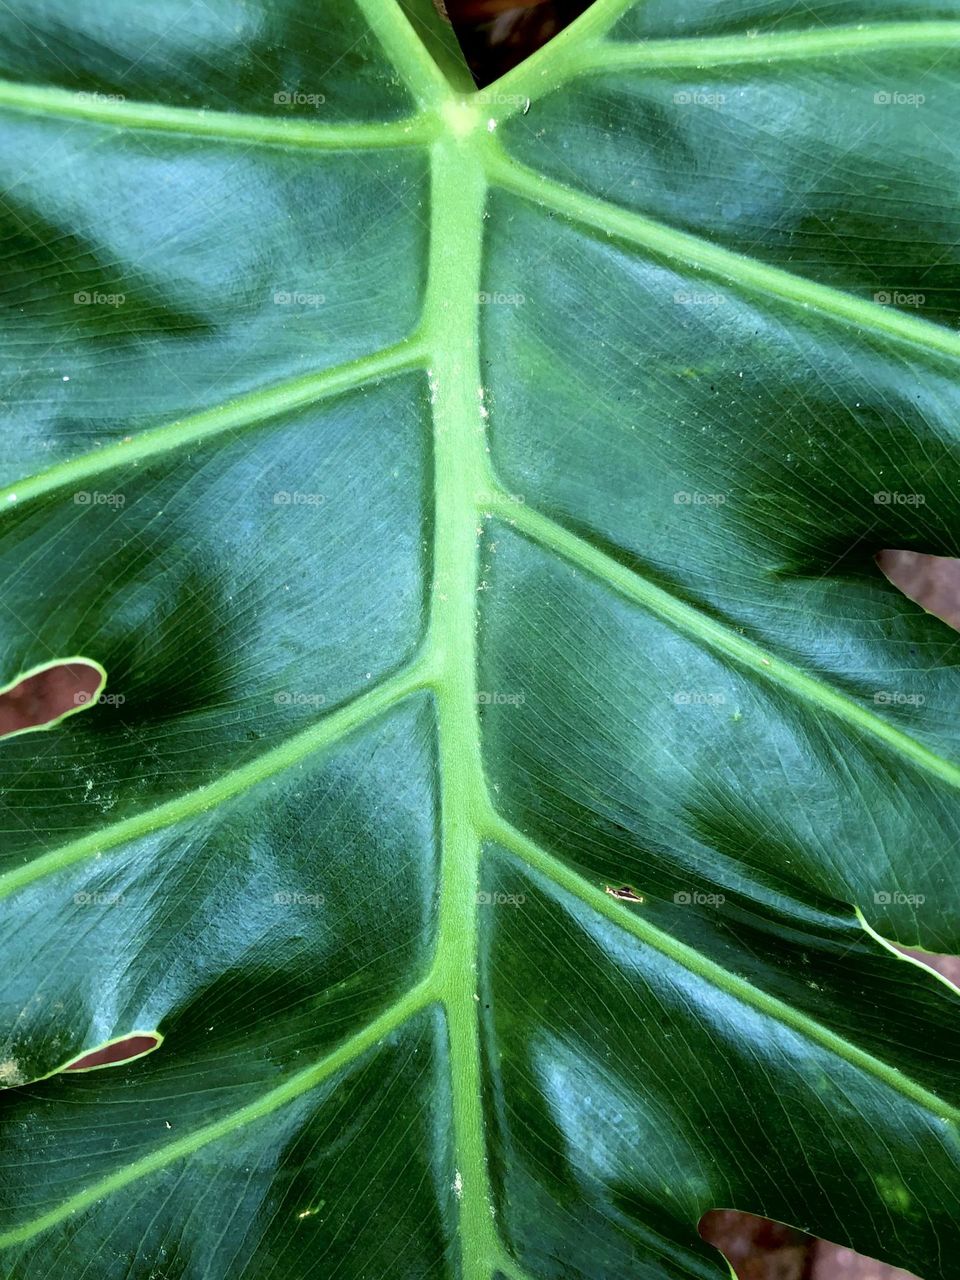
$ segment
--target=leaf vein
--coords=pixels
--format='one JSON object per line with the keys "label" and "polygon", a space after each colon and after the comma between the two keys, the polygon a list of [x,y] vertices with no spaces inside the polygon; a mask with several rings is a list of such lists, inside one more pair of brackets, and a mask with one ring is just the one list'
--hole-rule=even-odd
{"label": "leaf vein", "polygon": [[801,1011],[797,1010],[658,928],[618,902],[518,829],[491,808],[485,819],[485,836],[511,851],[527,865],[604,917],[698,977],[849,1062],[853,1066],[870,1074],[940,1119],[956,1123],[960,1120],[960,1109],[911,1079],[892,1066],[868,1053]]}
{"label": "leaf vein", "polygon": [[128,443],[118,443],[77,456],[0,489],[0,501],[7,512],[29,499],[91,477],[118,470],[136,463],[221,434],[269,423],[284,413],[293,413],[317,401],[355,390],[378,379],[424,367],[424,350],[417,339],[409,339],[352,361],[256,390],[177,421],[152,428],[132,438]]}
{"label": "leaf vein", "polygon": [[101,1199],[230,1133],[261,1118],[320,1084],[339,1069],[348,1065],[427,1006],[433,998],[430,982],[425,979],[413,987],[373,1020],[316,1063],[303,1069],[284,1083],[228,1115],[135,1161],[77,1193],[43,1215],[0,1234],[0,1249],[22,1243],[66,1218],[91,1206]]}
{"label": "leaf vein", "polygon": [[960,765],[943,757],[818,678],[789,663],[640,575],[529,505],[519,506],[503,491],[491,494],[486,508],[538,544],[552,550],[680,631],[735,660],[738,664],[788,690],[793,695],[816,705],[855,730],[881,742],[884,746],[953,787],[960,787]]}
{"label": "leaf vein", "polygon": [[429,673],[425,662],[419,657],[398,672],[277,746],[243,765],[224,774],[211,783],[64,845],[0,876],[0,900],[24,886],[105,851],[218,807],[227,801],[247,792],[262,781],[299,763],[314,753],[335,744],[429,683]]}
{"label": "leaf vein", "polygon": [[84,95],[57,87],[0,81],[0,107],[34,116],[76,119],[123,128],[265,145],[326,150],[386,149],[422,145],[430,140],[434,128],[427,116],[421,115],[393,121],[352,124],[324,124],[308,120],[286,119],[245,113],[171,106],[139,101],[113,101],[106,96]]}
{"label": "leaf vein", "polygon": [[802,277],[633,211],[629,211],[548,178],[516,161],[489,138],[486,142],[488,174],[499,186],[536,204],[552,209],[583,228],[610,238],[620,238],[651,253],[721,279],[734,286],[776,298],[803,309],[808,309],[887,338],[897,339],[941,356],[960,357],[960,335],[936,324]]}

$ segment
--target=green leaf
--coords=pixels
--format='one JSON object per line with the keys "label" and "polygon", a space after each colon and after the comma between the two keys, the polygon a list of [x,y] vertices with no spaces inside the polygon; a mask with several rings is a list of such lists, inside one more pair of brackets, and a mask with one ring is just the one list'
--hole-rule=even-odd
{"label": "green leaf", "polygon": [[[68,658],[106,671],[98,702],[2,744],[2,1274],[12,1280],[435,1277],[584,1280],[722,1276],[725,1267],[695,1230],[705,1209],[733,1206],[790,1222],[937,1280],[952,1275],[959,1170],[956,995],[883,941],[958,950],[958,655],[955,634],[893,590],[871,559],[882,546],[960,554],[957,127],[960,5],[917,1],[600,1],[548,47],[487,90],[470,92],[453,40],[425,4],[375,0],[125,1],[22,0],[0,11],[5,359],[0,684]],[[159,1046],[136,1061],[73,1075],[63,1070],[101,1045],[154,1032]]]}

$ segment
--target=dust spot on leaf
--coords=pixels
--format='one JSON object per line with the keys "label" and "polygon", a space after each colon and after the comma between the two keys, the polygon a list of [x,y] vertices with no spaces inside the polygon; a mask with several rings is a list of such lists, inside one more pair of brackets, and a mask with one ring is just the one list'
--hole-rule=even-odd
{"label": "dust spot on leaf", "polygon": [[25,1082],[25,1079],[16,1060],[11,1057],[0,1062],[0,1087],[5,1088],[15,1087]]}

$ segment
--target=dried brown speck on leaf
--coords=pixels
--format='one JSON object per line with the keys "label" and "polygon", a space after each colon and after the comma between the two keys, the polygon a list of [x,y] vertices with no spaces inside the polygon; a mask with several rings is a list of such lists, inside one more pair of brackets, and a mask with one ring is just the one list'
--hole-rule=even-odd
{"label": "dried brown speck on leaf", "polygon": [[643,902],[645,899],[629,886],[622,886],[618,887],[606,885],[603,890],[611,896],[619,900],[637,902]]}

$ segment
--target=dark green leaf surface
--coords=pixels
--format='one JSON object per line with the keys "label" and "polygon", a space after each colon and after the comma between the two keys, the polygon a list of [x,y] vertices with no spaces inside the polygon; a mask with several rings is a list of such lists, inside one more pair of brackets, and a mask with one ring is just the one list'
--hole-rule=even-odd
{"label": "dark green leaf surface", "polygon": [[[881,546],[960,554],[956,89],[960,12],[953,4],[602,1],[529,62],[480,94],[469,91],[451,38],[426,5],[363,0],[69,4],[19,0],[0,14],[5,427],[0,438],[0,680],[79,656],[106,669],[104,696],[47,729],[2,741],[0,1274],[13,1280],[374,1280],[667,1280],[724,1274],[695,1228],[705,1209],[731,1206],[787,1221],[938,1280],[952,1278],[960,1168],[956,995],[883,941],[958,951],[958,647],[954,634],[892,589],[872,562]],[[99,1045],[151,1031],[162,1041],[139,1061],[76,1075],[62,1069]]]}

